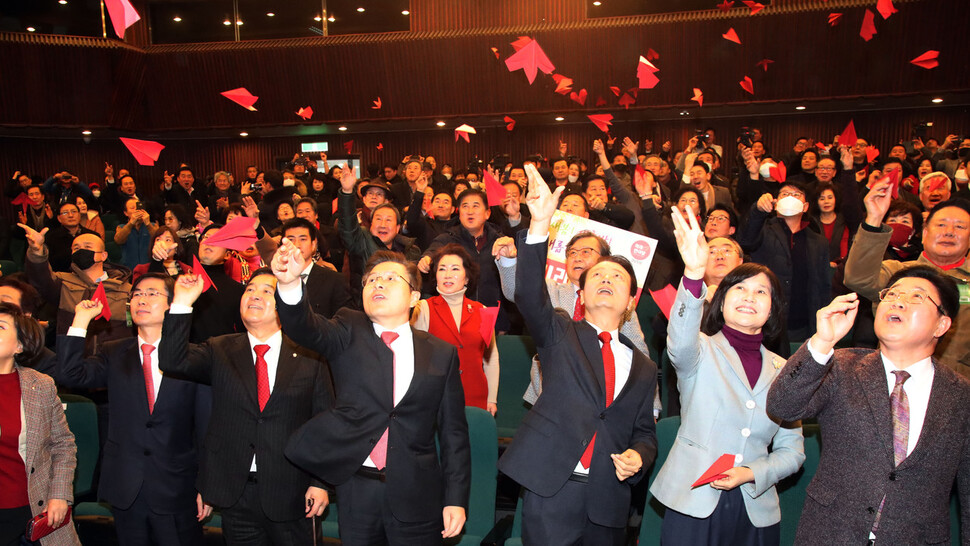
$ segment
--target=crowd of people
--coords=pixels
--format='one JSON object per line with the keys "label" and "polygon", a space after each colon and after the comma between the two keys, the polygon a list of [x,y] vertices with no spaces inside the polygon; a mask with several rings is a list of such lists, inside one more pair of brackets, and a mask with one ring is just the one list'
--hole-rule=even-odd
{"label": "crowd of people", "polygon": [[[961,410],[970,400],[970,188],[970,137],[912,138],[874,159],[868,142],[798,138],[790,149],[768,150],[758,128],[747,128],[736,142],[719,143],[713,130],[700,131],[683,146],[611,138],[513,161],[503,154],[459,168],[429,156],[355,169],[298,154],[281,170],[249,166],[243,178],[221,171],[204,178],[184,164],[158,181],[136,181],[129,171],[106,164],[103,179],[83,181],[67,169],[45,178],[17,171],[4,190],[18,216],[8,238],[22,241],[24,272],[0,278],[0,545],[18,544],[29,519],[44,513],[54,526],[69,520],[76,449],[55,389],[90,395],[104,409],[99,497],[110,504],[121,544],[201,544],[203,522],[217,508],[228,544],[311,544],[312,524],[335,496],[343,544],[435,544],[462,532],[472,476],[465,406],[501,413],[498,335],[529,334],[538,349],[524,401],[532,406],[498,464],[501,472],[523,486],[523,539],[526,544],[624,544],[631,502],[657,455],[656,420],[661,414],[681,416],[680,431],[649,493],[665,506],[663,544],[779,544],[781,513],[775,484],[798,471],[805,459],[800,419],[817,419],[826,440],[798,530],[798,543],[921,543],[947,539],[950,486],[958,480],[965,537],[970,533],[970,421]],[[559,211],[657,240],[646,282],[639,282],[630,261],[591,228],[567,240],[563,282],[544,278],[552,218]],[[657,312],[645,337],[636,301],[666,287],[677,292],[668,316]],[[706,486],[691,485],[725,453],[732,463]],[[62,525],[41,543],[79,544],[73,525]],[[251,229],[243,246],[228,242],[241,220]],[[737,173],[724,172],[724,153],[736,154]],[[661,375],[650,351],[670,362]],[[672,387],[661,399],[659,380]]]}

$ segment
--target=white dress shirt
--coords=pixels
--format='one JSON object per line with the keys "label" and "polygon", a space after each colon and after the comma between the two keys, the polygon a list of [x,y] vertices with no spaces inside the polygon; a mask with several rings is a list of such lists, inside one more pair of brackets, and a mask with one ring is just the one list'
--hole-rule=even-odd
{"label": "white dress shirt", "polygon": [[[393,405],[395,406],[403,399],[409,388],[414,375],[414,360],[413,337],[410,323],[406,322],[396,328],[389,330],[373,322],[373,328],[378,337],[385,331],[390,331],[398,334],[398,338],[389,345],[394,353],[393,394]],[[376,465],[368,455],[362,466],[376,468]]]}
{"label": "white dress shirt", "polygon": [[[140,368],[144,366],[144,358],[141,346],[147,343],[155,348],[151,354],[151,363],[154,399],[150,402],[154,404],[157,400],[159,389],[160,389],[163,376],[159,368],[158,357],[158,349],[160,338],[153,343],[148,343],[139,335],[137,338],[137,344],[136,349],[138,356]],[[86,329],[71,326],[66,335],[76,337],[85,338],[87,333]]]}

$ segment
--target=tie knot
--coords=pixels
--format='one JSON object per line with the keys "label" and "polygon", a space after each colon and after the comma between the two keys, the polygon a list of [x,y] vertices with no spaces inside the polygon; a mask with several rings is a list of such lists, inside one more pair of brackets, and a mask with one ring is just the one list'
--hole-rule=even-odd
{"label": "tie knot", "polygon": [[270,348],[270,346],[266,344],[261,344],[253,347],[256,354],[259,358],[263,358]]}
{"label": "tie knot", "polygon": [[907,372],[903,370],[895,370],[891,372],[896,375],[896,385],[901,385],[912,375]]}
{"label": "tie knot", "polygon": [[612,339],[610,332],[604,331],[598,335],[598,337],[604,345],[606,345],[610,343]]}
{"label": "tie knot", "polygon": [[153,345],[145,343],[141,345],[141,350],[143,354],[143,356],[147,356],[151,355],[155,348]]}
{"label": "tie knot", "polygon": [[396,333],[391,331],[386,331],[381,334],[381,338],[384,343],[389,347],[400,335]]}

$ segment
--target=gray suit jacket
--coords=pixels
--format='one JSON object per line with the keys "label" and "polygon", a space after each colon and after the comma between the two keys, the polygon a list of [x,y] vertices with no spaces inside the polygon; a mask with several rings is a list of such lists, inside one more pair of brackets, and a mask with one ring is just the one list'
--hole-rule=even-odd
{"label": "gray suit jacket", "polygon": [[899,545],[949,543],[949,506],[952,487],[956,479],[961,504],[962,544],[970,544],[970,411],[970,382],[934,360],[935,373],[924,423],[915,449],[898,467],[894,465],[891,411],[886,374],[878,351],[867,349],[838,349],[828,364],[822,365],[813,360],[806,343],[791,357],[771,388],[767,400],[767,411],[784,419],[799,419],[817,416],[823,440],[818,469],[807,490],[807,496],[796,537],[796,545],[866,544],[881,500],[886,498],[878,530],[877,543]]}

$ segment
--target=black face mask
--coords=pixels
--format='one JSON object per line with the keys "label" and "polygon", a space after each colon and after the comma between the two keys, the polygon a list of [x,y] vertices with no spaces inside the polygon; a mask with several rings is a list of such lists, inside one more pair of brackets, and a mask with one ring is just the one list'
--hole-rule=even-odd
{"label": "black face mask", "polygon": [[85,270],[90,268],[97,263],[95,256],[95,251],[86,249],[81,249],[72,253],[71,259],[72,263],[80,268],[80,269]]}
{"label": "black face mask", "polygon": [[627,171],[627,165],[623,164],[616,164],[612,166],[613,171],[618,174],[625,174]]}

